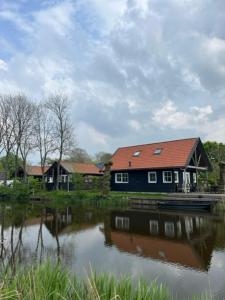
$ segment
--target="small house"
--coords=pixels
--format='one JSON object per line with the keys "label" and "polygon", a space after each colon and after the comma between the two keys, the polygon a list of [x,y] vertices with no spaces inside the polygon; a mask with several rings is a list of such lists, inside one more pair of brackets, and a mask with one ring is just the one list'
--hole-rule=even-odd
{"label": "small house", "polygon": [[[92,182],[93,177],[99,176],[103,176],[102,170],[95,165],[91,163],[78,163],[70,161],[64,160],[63,160],[59,162],[59,188],[61,189],[68,190],[72,190],[76,188],[73,181],[73,175],[76,174],[80,174],[82,177],[84,182],[87,186],[89,185],[90,186]],[[45,174],[47,188],[48,190],[52,190],[56,189],[57,181],[57,175],[58,163],[56,160],[49,168]]]}
{"label": "small house", "polygon": [[148,144],[124,147],[118,149],[112,157],[111,178],[111,189],[114,191],[150,192],[175,192],[182,191],[186,192],[195,191],[198,185],[197,178],[198,178],[197,174],[200,170],[206,172],[211,170],[212,168],[207,155],[200,138],[191,138],[189,139],[177,140]]}
{"label": "small house", "polygon": [[[31,176],[36,179],[42,180],[42,167],[40,166],[27,166],[26,168],[26,172],[28,177]],[[45,173],[48,169],[50,167],[46,166],[45,165],[43,172],[44,170],[44,175]]]}

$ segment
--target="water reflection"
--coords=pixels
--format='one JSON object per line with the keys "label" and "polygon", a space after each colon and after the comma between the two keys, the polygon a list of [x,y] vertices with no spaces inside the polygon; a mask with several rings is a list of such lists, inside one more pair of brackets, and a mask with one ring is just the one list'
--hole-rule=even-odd
{"label": "water reflection", "polygon": [[70,243],[74,244],[73,240],[65,241],[65,237],[81,232],[82,230],[89,229],[100,222],[98,212],[87,209],[81,212],[78,208],[74,213],[72,207],[68,207],[61,209],[59,209],[48,207],[43,208],[26,206],[16,207],[13,205],[0,205],[0,267],[7,271],[9,267],[14,270],[18,263],[29,264],[43,261],[44,260],[49,259],[60,262],[61,260],[69,266],[74,260],[74,245],[71,246]]}
{"label": "water reflection", "polygon": [[225,270],[225,222],[224,213],[217,214],[205,214],[181,212],[120,210],[106,210],[98,208],[77,207],[54,208],[37,206],[7,205],[3,203],[0,207],[0,271],[11,269],[15,272],[15,267],[19,264],[28,265],[50,259],[54,261],[59,261],[79,276],[86,276],[86,272],[91,266],[97,271],[109,271],[117,275],[130,274],[132,278],[144,277],[149,282],[157,278],[159,282],[166,283],[173,292],[177,294],[177,299],[183,299],[190,296],[194,293],[198,294],[209,290],[210,281],[210,293],[218,295],[218,299],[223,299],[225,282],[224,276]]}
{"label": "water reflection", "polygon": [[110,223],[105,225],[105,237],[107,245],[115,245],[119,250],[148,258],[159,260],[164,262],[178,264],[188,268],[192,268],[206,272],[209,268],[215,241],[215,226],[212,226],[211,215],[201,215],[181,213],[178,214],[169,212],[149,212],[129,210],[123,211],[118,210],[111,213]]}

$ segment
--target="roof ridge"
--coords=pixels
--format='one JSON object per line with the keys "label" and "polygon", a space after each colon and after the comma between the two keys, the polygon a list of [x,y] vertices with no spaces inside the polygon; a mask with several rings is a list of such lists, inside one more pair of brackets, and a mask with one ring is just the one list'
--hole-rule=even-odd
{"label": "roof ridge", "polygon": [[146,146],[150,145],[159,144],[173,142],[181,141],[190,140],[196,140],[200,138],[201,137],[195,137],[191,138],[187,138],[181,139],[170,140],[159,142],[161,141],[157,142],[142,144],[140,144],[128,146],[121,147],[117,148],[117,149],[113,155],[117,152],[118,149],[130,148],[135,147],[142,146]]}

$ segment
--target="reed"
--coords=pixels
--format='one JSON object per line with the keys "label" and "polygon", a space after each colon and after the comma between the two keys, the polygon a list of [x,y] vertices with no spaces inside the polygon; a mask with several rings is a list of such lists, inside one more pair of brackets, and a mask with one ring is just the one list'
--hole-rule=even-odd
{"label": "reed", "polygon": [[49,263],[47,263],[34,267],[17,271],[17,273],[12,276],[9,274],[1,278],[0,289],[0,300],[26,300],[30,299],[37,300],[60,300],[64,299],[91,300],[117,300],[121,299],[126,300],[140,300],[149,299],[160,300],[169,299],[169,295],[167,289],[163,285],[159,285],[155,282],[149,285],[143,281],[139,281],[137,285],[133,286],[131,279],[125,277],[117,279],[113,276],[108,274],[104,274],[98,275],[91,271],[89,275],[87,275],[86,279],[81,280],[71,275],[59,265],[54,266]]}

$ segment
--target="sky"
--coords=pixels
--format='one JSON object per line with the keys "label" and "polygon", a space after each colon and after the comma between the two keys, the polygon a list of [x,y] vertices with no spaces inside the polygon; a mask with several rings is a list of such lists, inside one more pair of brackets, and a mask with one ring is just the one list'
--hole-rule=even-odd
{"label": "sky", "polygon": [[118,147],[174,139],[200,136],[203,141],[210,140],[225,142],[225,0],[41,0],[0,0],[0,93],[25,93],[34,101],[39,101],[47,98],[49,94],[60,92],[66,93],[71,101],[70,111],[79,147],[86,149],[91,154],[101,151],[114,152]]}

